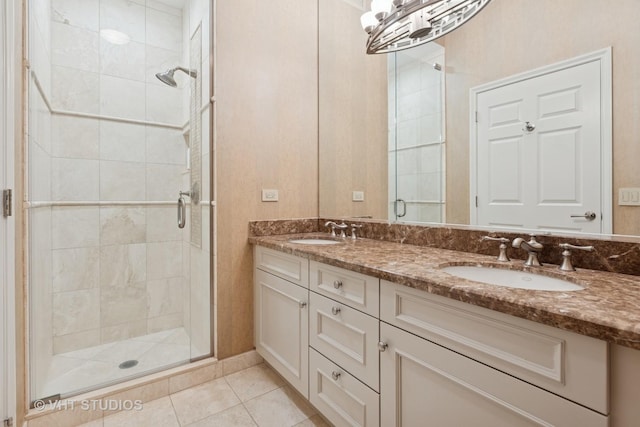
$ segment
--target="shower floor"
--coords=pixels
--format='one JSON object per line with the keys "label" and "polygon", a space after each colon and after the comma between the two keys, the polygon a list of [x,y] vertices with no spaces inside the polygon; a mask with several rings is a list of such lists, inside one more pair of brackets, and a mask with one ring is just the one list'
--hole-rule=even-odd
{"label": "shower floor", "polygon": [[[39,389],[38,397],[46,397],[58,394],[64,396],[104,386],[146,373],[181,364],[190,360],[191,349],[189,336],[183,327],[169,330],[65,353],[58,354],[53,357],[45,382]],[[135,366],[125,369],[118,368],[120,364],[131,360],[139,361]]]}

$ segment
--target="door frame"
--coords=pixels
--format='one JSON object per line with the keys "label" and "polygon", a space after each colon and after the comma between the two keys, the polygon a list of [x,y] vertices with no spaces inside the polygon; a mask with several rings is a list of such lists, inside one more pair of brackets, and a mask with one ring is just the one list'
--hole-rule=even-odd
{"label": "door frame", "polygon": [[16,231],[16,218],[19,196],[15,186],[16,143],[19,129],[15,121],[20,117],[16,107],[17,91],[15,82],[19,79],[20,62],[15,63],[21,52],[21,46],[16,46],[16,34],[18,30],[21,2],[17,0],[5,0],[0,7],[1,36],[0,49],[0,68],[3,73],[0,84],[0,122],[1,126],[0,165],[0,189],[13,189],[13,215],[6,218],[0,216],[0,282],[3,286],[0,290],[0,306],[2,310],[0,317],[0,349],[3,362],[0,367],[0,386],[4,391],[0,406],[0,421],[12,417],[15,425],[17,412],[16,373]]}
{"label": "door frame", "polygon": [[613,168],[612,143],[612,47],[603,49],[531,70],[477,86],[470,89],[470,107],[469,114],[470,132],[469,161],[470,168],[469,181],[470,225],[477,225],[478,219],[478,210],[476,205],[477,187],[477,164],[478,124],[476,120],[478,96],[485,92],[509,85],[588,63],[593,62],[599,62],[600,69],[601,102],[600,106],[601,128],[601,197],[602,227],[601,234],[613,234],[613,188],[612,172]]}

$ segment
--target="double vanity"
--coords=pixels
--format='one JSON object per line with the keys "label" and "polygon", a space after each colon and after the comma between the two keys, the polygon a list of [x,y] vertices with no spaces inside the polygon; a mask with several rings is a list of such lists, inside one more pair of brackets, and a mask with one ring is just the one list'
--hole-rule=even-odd
{"label": "double vanity", "polygon": [[[250,238],[254,251],[255,346],[260,355],[334,424],[352,426],[470,425],[487,426],[625,426],[628,413],[638,409],[616,405],[612,405],[612,391],[638,385],[617,384],[620,371],[637,368],[640,345],[640,286],[634,276],[590,270],[561,271],[556,264],[527,268],[522,260],[500,261],[491,256],[380,240],[331,236],[326,233],[258,235]],[[623,367],[612,356],[611,346],[628,353]]]}

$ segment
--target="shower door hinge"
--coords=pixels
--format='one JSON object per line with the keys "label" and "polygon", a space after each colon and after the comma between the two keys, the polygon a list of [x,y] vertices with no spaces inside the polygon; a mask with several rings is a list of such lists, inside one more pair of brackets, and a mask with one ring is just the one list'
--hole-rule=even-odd
{"label": "shower door hinge", "polygon": [[475,206],[477,209],[479,205],[478,200],[478,196],[475,196]]}
{"label": "shower door hinge", "polygon": [[478,120],[478,111],[475,111],[475,121],[476,123],[480,122]]}
{"label": "shower door hinge", "polygon": [[13,419],[14,418],[10,417],[3,420],[3,427],[13,427]]}
{"label": "shower door hinge", "polygon": [[12,216],[12,190],[10,189],[4,189],[2,192],[2,205],[3,217],[8,217]]}

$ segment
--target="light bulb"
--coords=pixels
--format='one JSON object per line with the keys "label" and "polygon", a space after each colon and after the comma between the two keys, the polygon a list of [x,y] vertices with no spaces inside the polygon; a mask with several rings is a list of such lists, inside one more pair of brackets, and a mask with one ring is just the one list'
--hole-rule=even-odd
{"label": "light bulb", "polygon": [[381,21],[388,16],[391,11],[392,7],[392,0],[372,0],[371,5],[371,9],[377,19]]}
{"label": "light bulb", "polygon": [[377,26],[379,22],[372,11],[370,11],[363,14],[360,19],[361,20],[361,24],[363,28],[367,33],[371,33],[376,26]]}

